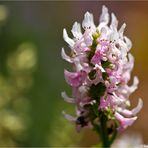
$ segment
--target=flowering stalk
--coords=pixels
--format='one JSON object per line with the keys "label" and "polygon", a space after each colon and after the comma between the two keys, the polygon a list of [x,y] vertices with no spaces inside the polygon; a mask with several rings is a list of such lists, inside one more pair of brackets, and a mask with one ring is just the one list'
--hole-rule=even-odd
{"label": "flowering stalk", "polygon": [[73,72],[68,71],[64,69],[64,73],[66,81],[72,88],[72,97],[67,96],[66,92],[62,92],[62,96],[66,102],[71,103],[76,105],[76,118],[63,112],[65,118],[76,124],[77,131],[80,131],[81,128],[93,128],[96,132],[100,134],[103,146],[108,147],[111,145],[115,138],[117,133],[122,131],[132,124],[137,118],[136,114],[142,109],[143,103],[141,99],[139,99],[138,106],[131,110],[127,109],[130,105],[129,95],[136,90],[139,82],[137,77],[134,77],[133,85],[127,86],[131,76],[131,72],[133,68],[134,64],[134,59],[131,53],[129,52],[132,46],[130,39],[123,35],[126,26],[124,23],[119,30],[117,29],[118,25],[118,21],[113,13],[111,15],[111,22],[109,26],[109,17],[108,10],[104,5],[102,8],[102,13],[100,17],[100,22],[98,26],[95,26],[92,13],[87,12],[85,13],[83,23],[82,21],[82,26],[84,30],[84,33],[81,32],[81,28],[79,23],[75,22],[73,26],[71,31],[74,37],[72,40],[68,35],[66,29],[63,29],[63,38],[68,44],[71,50],[71,55],[69,56],[65,53],[64,48],[62,48],[61,55],[65,60],[73,65]]}

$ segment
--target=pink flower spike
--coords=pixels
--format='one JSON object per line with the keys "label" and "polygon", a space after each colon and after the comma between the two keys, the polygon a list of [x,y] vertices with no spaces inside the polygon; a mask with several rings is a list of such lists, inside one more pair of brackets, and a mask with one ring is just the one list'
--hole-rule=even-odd
{"label": "pink flower spike", "polygon": [[[134,56],[128,51],[131,49],[132,45],[131,41],[124,34],[125,26],[125,22],[119,29],[118,24],[118,20],[114,14],[109,15],[107,7],[103,6],[99,24],[95,25],[94,22],[93,15],[88,12],[85,13],[84,18],[82,25],[76,22],[74,23],[71,31],[73,35],[73,39],[69,37],[65,28],[63,30],[63,36],[64,40],[68,43],[71,51],[70,55],[66,54],[63,47],[61,52],[62,58],[68,62],[71,63],[72,71],[64,70],[64,74],[66,82],[71,86],[72,90],[72,94],[69,98],[66,93],[62,92],[62,96],[66,102],[74,104],[76,109],[76,118],[66,114],[65,115],[66,118],[72,121],[76,124],[77,131],[84,127],[91,127],[86,125],[92,122],[92,126],[95,120],[96,125],[101,126],[100,119],[102,116],[106,116],[107,122],[111,120],[114,122],[112,122],[116,127],[116,122],[120,123],[117,125],[119,130],[123,130],[132,124],[137,119],[136,114],[140,111],[143,106],[143,102],[140,98],[138,104],[133,110],[129,110],[130,104],[130,95],[137,89],[139,81],[137,77],[134,77],[133,83],[130,87],[128,84],[131,78],[131,73],[134,66]],[[83,29],[81,32],[81,25]],[[100,114],[101,116],[97,116]]]}

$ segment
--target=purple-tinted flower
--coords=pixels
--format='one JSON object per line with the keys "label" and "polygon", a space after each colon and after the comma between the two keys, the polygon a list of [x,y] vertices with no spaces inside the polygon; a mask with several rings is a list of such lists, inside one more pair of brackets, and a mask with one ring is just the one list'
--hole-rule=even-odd
{"label": "purple-tinted flower", "polygon": [[85,71],[75,72],[70,72],[66,70],[64,72],[66,81],[70,86],[77,87],[81,85],[82,85],[82,84],[86,78],[86,72]]}
{"label": "purple-tinted flower", "polygon": [[137,77],[134,77],[133,84],[134,85],[128,86],[128,83],[131,77],[131,72],[133,68],[134,64],[134,58],[130,52],[129,52],[132,46],[131,40],[124,35],[125,23],[118,30],[118,21],[116,17],[112,12],[111,17],[111,22],[109,26],[109,15],[108,10],[104,5],[102,8],[102,13],[100,17],[100,21],[98,26],[95,26],[92,13],[87,12],[85,13],[83,23],[82,21],[82,26],[84,30],[84,33],[81,32],[81,27],[79,23],[75,22],[73,26],[71,31],[73,35],[73,40],[68,35],[66,29],[63,29],[63,37],[70,47],[71,52],[70,56],[66,54],[63,47],[61,54],[64,60],[65,60],[73,65],[73,73],[66,70],[64,72],[66,81],[72,88],[72,97],[68,97],[64,91],[62,94],[62,96],[66,102],[71,103],[76,105],[76,118],[64,113],[64,116],[69,120],[75,123],[78,131],[83,127],[87,127],[92,128],[95,124],[100,126],[101,118],[103,115],[108,121],[112,120],[117,128],[117,129],[121,131],[133,124],[133,123],[137,118],[137,113],[142,109],[143,103],[140,98],[138,104],[133,110],[129,110],[130,103],[129,96],[137,89],[139,81]]}
{"label": "purple-tinted flower", "polygon": [[119,121],[120,125],[118,129],[121,131],[128,127],[129,125],[130,127],[133,123],[137,118],[138,117],[134,116],[136,117],[126,118],[117,112],[115,114],[115,118]]}

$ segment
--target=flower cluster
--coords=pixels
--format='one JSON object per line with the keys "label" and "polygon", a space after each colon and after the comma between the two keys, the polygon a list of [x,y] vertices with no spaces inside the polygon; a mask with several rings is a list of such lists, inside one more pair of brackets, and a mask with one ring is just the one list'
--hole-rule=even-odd
{"label": "flower cluster", "polygon": [[104,117],[108,121],[112,123],[115,129],[121,131],[133,124],[133,123],[137,118],[136,114],[142,109],[143,103],[140,98],[138,104],[133,110],[129,110],[130,102],[129,97],[137,88],[139,82],[137,77],[134,77],[133,81],[133,85],[127,86],[131,76],[131,72],[133,68],[134,64],[134,59],[131,53],[129,52],[132,46],[130,39],[123,35],[126,26],[125,22],[118,30],[118,21],[113,12],[111,15],[111,22],[109,19],[109,15],[108,10],[104,5],[102,8],[102,13],[100,17],[100,21],[98,26],[95,26],[92,13],[86,12],[83,19],[82,26],[84,30],[83,34],[79,23],[75,22],[73,26],[71,31],[73,35],[73,40],[68,35],[66,29],[63,29],[63,38],[68,44],[71,50],[70,57],[66,54],[63,47],[61,52],[62,58],[73,65],[73,71],[64,70],[65,77],[66,81],[72,88],[72,97],[68,97],[68,95],[64,92],[62,92],[62,96],[64,100],[68,102],[76,105],[76,118],[64,112],[64,116],[69,120],[75,123],[78,131],[83,127],[93,127],[96,125],[100,126],[101,118]]}

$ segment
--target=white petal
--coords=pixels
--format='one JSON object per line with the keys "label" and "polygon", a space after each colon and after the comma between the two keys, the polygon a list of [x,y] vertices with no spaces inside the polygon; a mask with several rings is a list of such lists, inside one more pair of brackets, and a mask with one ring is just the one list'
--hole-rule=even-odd
{"label": "white petal", "polygon": [[75,122],[77,118],[65,113],[64,110],[62,113],[66,119],[72,122]]}
{"label": "white petal", "polygon": [[118,30],[112,30],[114,29],[110,30],[109,35],[108,33],[108,38],[109,40],[115,42],[113,41],[118,41],[119,37],[119,35],[117,31]]}
{"label": "white petal", "polygon": [[109,20],[109,16],[107,7],[103,5],[102,8],[102,13],[100,17],[100,23],[103,22],[106,24],[108,24]]}
{"label": "white petal", "polygon": [[75,38],[80,39],[82,37],[81,28],[79,23],[75,22],[73,26],[71,31],[72,33]]}
{"label": "white petal", "polygon": [[95,28],[93,16],[91,13],[87,12],[86,12],[84,16],[84,19],[82,23],[82,26],[85,30],[88,29],[94,30]]}
{"label": "white petal", "polygon": [[127,45],[128,51],[131,49],[132,45],[132,43],[130,39],[125,36],[124,37],[125,41]]}
{"label": "white petal", "polygon": [[121,53],[121,52],[118,48],[114,47],[112,47],[112,53],[115,55],[119,56]]}
{"label": "white petal", "polygon": [[73,63],[72,59],[70,59],[72,58],[67,55],[66,54],[64,48],[62,48],[61,53],[62,58],[70,63]]}
{"label": "white petal", "polygon": [[84,69],[83,68],[80,62],[80,61],[79,57],[75,57],[77,58],[74,58],[74,63],[76,67],[76,71],[80,71]]}
{"label": "white petal", "polygon": [[[125,42],[121,39],[119,37],[118,41],[121,52],[121,57],[123,58],[127,58],[127,46]],[[119,35],[119,34],[118,33],[118,35]]]}
{"label": "white petal", "polygon": [[71,46],[69,47],[73,47],[74,45],[74,41],[70,38],[68,36],[66,29],[64,27],[63,32],[63,37],[66,42]]}
{"label": "white petal", "polygon": [[133,115],[135,115],[140,111],[143,106],[143,102],[141,98],[140,98],[138,102],[138,105],[133,109],[132,110]]}
{"label": "white petal", "polygon": [[128,57],[129,61],[128,63],[128,67],[130,71],[133,69],[134,65],[134,58],[132,54],[130,53],[128,53]]}
{"label": "white petal", "polygon": [[118,21],[114,13],[112,13],[111,16],[112,18],[110,27],[114,30],[116,30],[118,26]]}
{"label": "white petal", "polygon": [[66,92],[62,92],[61,95],[64,99],[66,102],[71,103],[75,103],[75,99],[71,98],[67,96]]}
{"label": "white petal", "polygon": [[120,97],[115,94],[117,93],[113,93],[112,99],[114,100],[112,100],[116,105],[120,105],[124,103],[126,101]]}
{"label": "white petal", "polygon": [[129,87],[129,92],[132,93],[138,88],[138,86],[139,82],[138,77],[135,76],[133,81],[134,81],[132,86]]}
{"label": "white petal", "polygon": [[97,28],[98,29],[100,34],[102,34],[106,35],[109,29],[107,25],[105,24],[107,23],[101,22]]}
{"label": "white petal", "polygon": [[126,26],[126,24],[124,23],[119,30],[120,37],[122,38],[123,36],[124,31]]}

